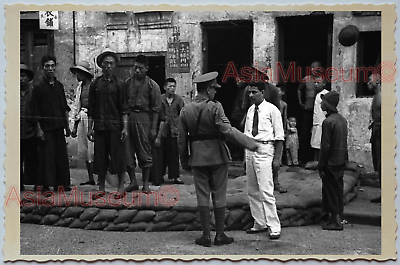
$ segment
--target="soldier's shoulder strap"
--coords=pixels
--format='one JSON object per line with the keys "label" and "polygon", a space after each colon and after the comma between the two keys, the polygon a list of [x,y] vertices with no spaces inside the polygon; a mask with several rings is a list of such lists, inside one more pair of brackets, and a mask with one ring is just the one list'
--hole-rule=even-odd
{"label": "soldier's shoulder strap", "polygon": [[198,129],[199,127],[202,114],[207,105],[210,100],[207,100],[202,107],[199,112],[196,123],[195,129],[194,131],[194,135],[197,135],[198,133]]}

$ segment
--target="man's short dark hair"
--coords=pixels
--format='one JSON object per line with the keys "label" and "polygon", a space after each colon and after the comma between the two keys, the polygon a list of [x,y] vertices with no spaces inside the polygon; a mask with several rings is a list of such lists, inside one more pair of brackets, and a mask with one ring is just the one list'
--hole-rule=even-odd
{"label": "man's short dark hair", "polygon": [[142,64],[146,66],[148,66],[149,61],[147,57],[144,55],[141,54],[137,56],[135,61]]}
{"label": "man's short dark hair", "polygon": [[52,62],[53,60],[55,64],[57,63],[56,60],[55,56],[51,55],[44,55],[41,60],[41,66],[43,67],[45,63],[52,60]]}
{"label": "man's short dark hair", "polygon": [[263,82],[252,82],[254,81],[250,82],[249,81],[248,86],[257,87],[257,89],[261,92],[263,92],[265,89],[265,83]]}
{"label": "man's short dark hair", "polygon": [[170,77],[171,78],[167,78],[164,83],[164,87],[165,86],[169,83],[175,83],[176,84],[177,83],[175,79]]}

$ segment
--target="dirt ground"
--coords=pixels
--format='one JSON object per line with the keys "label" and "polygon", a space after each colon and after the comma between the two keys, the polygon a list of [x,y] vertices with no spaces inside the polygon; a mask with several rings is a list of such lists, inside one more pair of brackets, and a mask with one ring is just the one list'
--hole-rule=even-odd
{"label": "dirt ground", "polygon": [[200,235],[200,231],[170,232],[122,232],[94,231],[28,224],[21,224],[20,236],[20,255],[68,255],[86,255],[100,255],[96,258],[101,259],[101,255],[132,255],[130,259],[138,255],[152,256],[151,258],[159,259],[168,255],[172,255],[176,258],[183,258],[187,255],[195,255],[195,258],[203,258],[209,255],[233,255],[237,258],[252,255],[306,255],[311,258],[317,255],[351,255],[355,257],[362,255],[381,255],[381,228],[376,226],[346,224],[343,231],[324,231],[317,225],[298,227],[286,227],[282,229],[281,239],[271,241],[266,233],[248,235],[243,231],[227,231],[228,235],[235,238],[235,242],[229,245],[221,246],[214,246],[207,248],[194,244],[194,240]]}

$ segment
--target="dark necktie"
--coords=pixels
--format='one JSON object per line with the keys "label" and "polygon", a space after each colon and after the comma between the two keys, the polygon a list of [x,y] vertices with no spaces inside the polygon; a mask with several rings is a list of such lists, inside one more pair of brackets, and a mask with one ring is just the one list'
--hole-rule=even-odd
{"label": "dark necktie", "polygon": [[254,136],[256,136],[258,133],[258,124],[259,120],[258,113],[258,106],[255,106],[253,119],[252,134]]}

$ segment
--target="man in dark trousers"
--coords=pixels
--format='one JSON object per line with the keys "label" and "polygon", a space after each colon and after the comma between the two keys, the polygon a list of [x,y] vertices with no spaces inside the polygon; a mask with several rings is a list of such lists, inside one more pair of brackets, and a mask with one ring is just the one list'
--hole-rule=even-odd
{"label": "man in dark trousers", "polygon": [[118,176],[118,189],[119,195],[115,197],[121,197],[124,190],[124,179],[126,170],[124,142],[128,136],[127,119],[128,111],[128,107],[125,86],[122,80],[115,76],[113,72],[119,61],[119,57],[113,51],[105,51],[96,58],[97,65],[102,68],[102,75],[94,80],[91,84],[89,90],[89,97],[88,114],[89,118],[88,129],[88,137],[90,141],[94,141],[94,174],[98,174],[99,184],[99,192],[94,195],[93,199],[105,196],[105,182],[107,171]]}
{"label": "man in dark trousers", "polygon": [[327,112],[326,118],[322,124],[322,133],[320,155],[318,165],[318,169],[322,182],[322,211],[330,216],[326,224],[325,222],[322,228],[325,230],[343,230],[343,227],[341,218],[343,211],[343,179],[345,166],[348,161],[348,152],[347,141],[348,129],[346,119],[338,113],[337,107],[339,100],[339,93],[335,91],[330,92],[321,96],[322,100],[321,105],[322,110]]}
{"label": "man in dark trousers", "polygon": [[218,72],[211,72],[195,78],[193,82],[197,84],[197,88],[198,94],[193,102],[189,103],[181,110],[180,119],[180,131],[178,141],[181,163],[183,169],[188,170],[191,166],[193,175],[203,235],[199,238],[195,240],[196,244],[207,247],[211,247],[210,230],[210,212],[209,205],[211,192],[216,224],[216,234],[214,242],[215,245],[223,245],[232,243],[235,240],[224,233],[226,199],[228,172],[228,163],[231,159],[225,142],[224,137],[236,144],[240,145],[244,148],[255,150],[258,148],[256,141],[246,136],[238,130],[230,125],[229,121],[225,114],[221,104],[213,99],[216,93],[216,89],[220,87],[216,80]]}
{"label": "man in dark trousers", "polygon": [[22,64],[20,66],[20,189],[21,191],[25,190],[24,181],[28,184],[32,184],[36,185],[38,170],[38,149],[36,135],[36,125],[33,121],[32,112],[32,96],[33,86],[32,81],[34,74],[26,65]]}
{"label": "man in dark trousers", "polygon": [[149,188],[149,179],[152,162],[151,146],[157,135],[157,128],[161,102],[161,93],[158,84],[147,75],[149,61],[147,57],[143,55],[138,55],[135,60],[134,65],[134,73],[132,77],[126,81],[126,86],[128,98],[129,112],[129,132],[130,136],[128,140],[127,149],[127,169],[130,179],[130,184],[125,190],[128,192],[139,189],[135,174],[135,153],[138,160],[139,166],[142,169],[143,191],[147,193],[151,192]]}
{"label": "man in dark trousers", "polygon": [[[39,172],[37,186],[43,186],[43,192],[49,191],[49,186],[53,186],[55,191],[63,190],[70,190],[70,181],[69,160],[65,136],[69,137],[71,133],[68,120],[70,108],[67,104],[63,85],[55,78],[56,63],[57,63],[55,56],[50,55],[44,55],[41,60],[41,64],[44,75],[43,79],[34,88],[33,92],[34,112],[37,119],[37,130],[38,144]],[[51,195],[49,193],[44,195]]]}
{"label": "man in dark trousers", "polygon": [[301,131],[299,136],[300,152],[300,156],[301,164],[305,164],[309,161],[313,159],[313,151],[310,144],[311,140],[311,134],[313,123],[314,106],[316,95],[323,90],[325,84],[324,80],[323,69],[321,63],[315,60],[311,65],[311,69],[308,69],[307,73],[310,75],[305,76],[303,80],[300,84],[297,91],[298,95],[299,104],[303,111],[303,117],[301,121]]}
{"label": "man in dark trousers", "polygon": [[[176,80],[173,78],[167,78],[164,83],[164,88],[167,92],[161,95],[160,127],[159,131],[155,140],[154,145],[152,175],[152,179],[153,185],[161,185],[167,166],[168,168],[168,178],[173,181],[174,184],[184,184],[180,178],[179,161],[179,155],[177,139],[179,132],[179,115],[181,110],[184,106],[184,102],[181,96],[176,94]],[[158,161],[154,161],[156,160],[154,156],[156,156]]]}
{"label": "man in dark trousers", "polygon": [[[375,94],[372,101],[371,112],[371,121],[368,129],[372,129],[371,140],[370,140],[372,147],[372,155],[374,170],[378,172],[380,185],[381,183],[381,79],[380,75],[376,74],[370,75],[368,83],[367,83],[369,90],[373,90]],[[371,200],[372,203],[381,203],[381,197],[378,197]]]}

